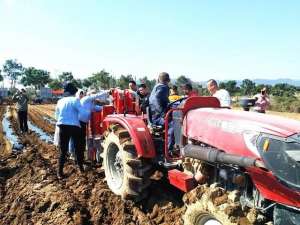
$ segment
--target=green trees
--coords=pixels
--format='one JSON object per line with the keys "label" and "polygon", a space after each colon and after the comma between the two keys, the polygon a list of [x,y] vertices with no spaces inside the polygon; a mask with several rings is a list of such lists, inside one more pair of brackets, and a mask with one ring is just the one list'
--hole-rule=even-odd
{"label": "green trees", "polygon": [[95,73],[84,81],[85,86],[86,85],[90,83],[91,83],[91,86],[95,88],[108,89],[114,86],[115,86],[116,82],[112,75],[111,75],[107,72],[105,70],[101,70],[100,72]]}
{"label": "green trees", "polygon": [[51,81],[50,77],[50,73],[48,71],[40,69],[37,69],[33,67],[28,67],[30,68],[26,68],[23,75],[22,74],[21,83],[25,86],[33,86],[37,89],[39,89],[42,87],[43,87]]}
{"label": "green trees", "polygon": [[74,84],[77,88],[81,88],[83,87],[82,80],[80,79],[75,79],[72,73],[73,72],[62,72],[58,77],[58,79],[52,79],[49,83],[49,87],[55,90],[62,89],[65,83],[70,82]]}
{"label": "green trees", "polygon": [[283,96],[288,97],[294,97],[297,90],[298,89],[294,86],[284,83],[280,84],[276,84],[272,87],[271,92],[272,95],[276,96],[285,97]]}
{"label": "green trees", "polygon": [[0,82],[3,81],[4,77],[3,79],[2,73],[2,70],[0,70]]}
{"label": "green trees", "polygon": [[24,70],[22,64],[17,62],[17,60],[15,59],[8,59],[10,60],[6,60],[3,66],[3,71],[6,75],[10,81],[11,85],[11,88],[15,88],[16,82],[21,75],[22,75]]}
{"label": "green trees", "polygon": [[140,85],[142,83],[146,84],[146,86],[150,89],[148,90],[152,90],[156,83],[156,80],[154,79],[150,80],[145,76],[139,79],[139,81]]}
{"label": "green trees", "polygon": [[179,87],[179,88],[183,86],[183,85],[188,83],[192,84],[192,81],[184,75],[182,75],[178,77],[175,82],[175,85]]}
{"label": "green trees", "polygon": [[252,95],[256,93],[255,84],[254,82],[248,79],[244,79],[242,82],[241,87],[241,94],[244,95]]}
{"label": "green trees", "polygon": [[127,89],[128,87],[128,85],[129,81],[134,80],[133,76],[131,75],[121,75],[119,79],[117,79],[116,83],[117,87],[120,87],[122,89]]}
{"label": "green trees", "polygon": [[219,88],[224,89],[225,89],[232,95],[233,95],[237,94],[240,90],[239,86],[238,88],[237,86],[237,82],[234,80],[230,80],[226,82],[220,82],[219,87]]}
{"label": "green trees", "polygon": [[58,76],[58,80],[63,83],[68,82],[72,82],[74,80],[74,76],[73,76],[72,72],[61,72],[63,73]]}
{"label": "green trees", "polygon": [[[139,84],[144,83],[149,87],[150,91],[156,83],[155,79],[150,79],[146,76],[141,77],[137,81],[133,75],[123,75],[116,77],[103,69],[98,72],[92,74],[84,79],[76,79],[72,73],[73,72],[63,72],[55,78],[51,79],[50,74],[51,73],[46,70],[33,67],[24,68],[21,63],[14,59],[7,59],[0,70],[0,80],[4,85],[4,80],[9,79],[11,88],[14,88],[17,82],[19,82],[25,86],[33,86],[37,89],[47,85],[51,88],[56,90],[58,89],[62,89],[66,82],[73,82],[77,88],[87,88],[92,87],[98,89],[108,89],[114,87],[119,87],[122,89],[126,89],[130,80],[135,80]],[[249,79],[244,79],[241,83],[238,81],[230,80],[219,83],[219,87],[225,89],[230,92],[231,96],[235,96],[246,95],[251,97],[255,94],[260,92],[263,87],[267,87],[268,93],[271,98],[271,106],[273,110],[282,111],[287,111],[300,112],[300,88],[286,83],[276,84],[272,86],[271,85],[257,84],[253,81]],[[200,95],[206,96],[210,95],[207,90],[205,83],[193,82],[188,76],[182,75],[176,78],[173,78],[172,83],[177,85],[180,91],[183,84],[191,83],[194,89],[197,90]]]}
{"label": "green trees", "polygon": [[49,84],[48,86],[52,89],[55,90],[62,89],[63,87],[62,81],[61,83],[58,79],[52,79]]}

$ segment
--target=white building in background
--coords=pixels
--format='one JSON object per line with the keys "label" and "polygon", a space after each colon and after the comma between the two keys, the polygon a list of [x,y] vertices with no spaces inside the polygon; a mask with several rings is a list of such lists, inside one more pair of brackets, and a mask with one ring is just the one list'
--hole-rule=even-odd
{"label": "white building in background", "polygon": [[43,87],[42,87],[39,92],[40,92],[39,95],[40,97],[44,99],[44,98],[48,99],[46,98],[52,98],[52,90],[51,88]]}
{"label": "white building in background", "polygon": [[8,97],[8,88],[0,88],[0,97],[4,98]]}

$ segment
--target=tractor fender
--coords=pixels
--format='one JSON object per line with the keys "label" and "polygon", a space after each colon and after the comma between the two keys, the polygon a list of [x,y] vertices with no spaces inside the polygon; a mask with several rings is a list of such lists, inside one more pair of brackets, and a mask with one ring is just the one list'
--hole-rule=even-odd
{"label": "tractor fender", "polygon": [[150,133],[148,128],[143,120],[143,118],[138,116],[128,114],[124,116],[123,114],[113,114],[115,115],[110,115],[105,118],[103,122],[107,124],[107,127],[112,124],[119,124],[126,129],[129,133],[132,140],[132,143],[135,145],[138,157],[149,158],[154,158],[156,155],[155,149],[151,134]]}

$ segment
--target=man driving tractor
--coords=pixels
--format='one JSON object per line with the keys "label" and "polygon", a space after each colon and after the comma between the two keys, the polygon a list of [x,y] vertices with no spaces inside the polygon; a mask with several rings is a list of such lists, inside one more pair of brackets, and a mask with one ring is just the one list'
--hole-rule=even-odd
{"label": "man driving tractor", "polygon": [[162,126],[164,126],[164,118],[166,114],[167,108],[168,110],[169,96],[169,87],[168,85],[170,81],[169,73],[163,72],[159,74],[158,82],[154,87],[150,95],[149,100],[149,105],[151,113],[152,121],[153,125]]}

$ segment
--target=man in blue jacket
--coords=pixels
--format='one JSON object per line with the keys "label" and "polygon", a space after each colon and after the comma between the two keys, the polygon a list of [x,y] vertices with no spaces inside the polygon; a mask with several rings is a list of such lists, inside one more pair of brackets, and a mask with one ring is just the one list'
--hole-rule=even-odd
{"label": "man in blue jacket", "polygon": [[74,140],[75,153],[77,157],[77,161],[80,171],[82,172],[84,171],[83,164],[83,158],[77,156],[84,155],[79,151],[82,151],[79,146],[80,134],[80,129],[79,114],[83,109],[80,103],[80,100],[74,96],[77,90],[77,89],[72,83],[68,83],[65,87],[65,93],[66,97],[62,98],[57,102],[55,114],[57,121],[57,126],[59,126],[59,147],[60,151],[59,155],[58,170],[57,175],[59,179],[64,177],[63,169],[65,161],[66,155],[68,149],[70,138]]}
{"label": "man in blue jacket", "polygon": [[149,100],[149,104],[152,116],[152,124],[160,126],[164,126],[164,118],[168,107],[169,99],[169,87],[168,85],[170,81],[169,73],[163,72],[159,74],[158,82],[154,87],[150,95]]}

